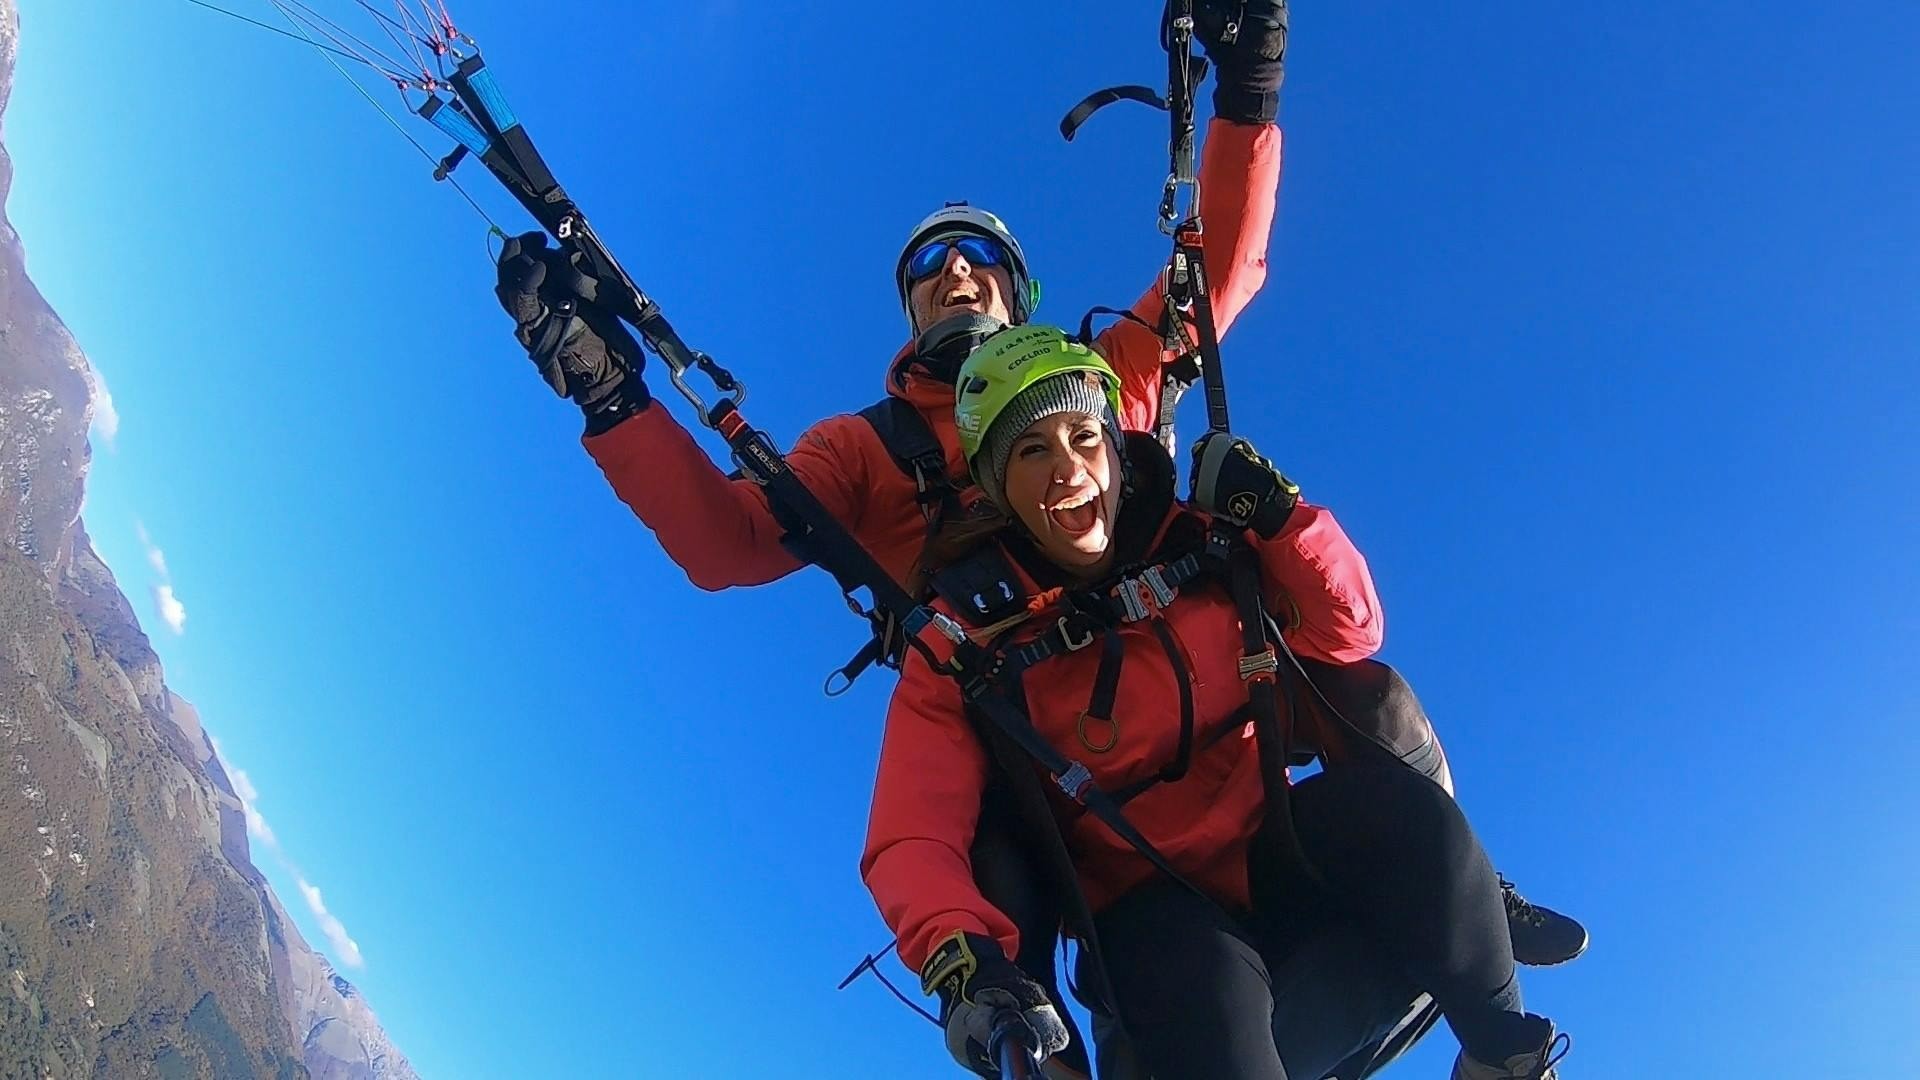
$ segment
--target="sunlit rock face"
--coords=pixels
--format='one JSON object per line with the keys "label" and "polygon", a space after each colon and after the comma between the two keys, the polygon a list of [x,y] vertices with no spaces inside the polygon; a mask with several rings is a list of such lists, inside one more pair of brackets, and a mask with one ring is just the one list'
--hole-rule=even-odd
{"label": "sunlit rock face", "polygon": [[[20,239],[3,214],[13,163],[0,145],[0,1077],[312,1078],[319,1080],[415,1077],[357,991],[305,943],[251,859],[243,807],[194,709],[167,689],[158,659],[109,569],[95,553],[79,513],[90,456],[88,430],[100,401],[88,359],[26,275]],[[10,96],[19,35],[15,0],[0,0],[0,110]]]}

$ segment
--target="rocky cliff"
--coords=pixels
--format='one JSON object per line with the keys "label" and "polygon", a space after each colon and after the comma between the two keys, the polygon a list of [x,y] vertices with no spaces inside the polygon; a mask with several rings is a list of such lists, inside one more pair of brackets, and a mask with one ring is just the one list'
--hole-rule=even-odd
{"label": "rocky cliff", "polygon": [[[415,1075],[352,986],[304,942],[251,858],[242,804],[193,708],[167,689],[159,661],[110,571],[96,555],[80,517],[95,383],[86,357],[25,273],[22,244],[2,211],[12,178],[12,160],[0,145],[0,1078],[244,1077],[407,1080]],[[0,0],[0,110],[10,96],[20,26],[15,0]]]}

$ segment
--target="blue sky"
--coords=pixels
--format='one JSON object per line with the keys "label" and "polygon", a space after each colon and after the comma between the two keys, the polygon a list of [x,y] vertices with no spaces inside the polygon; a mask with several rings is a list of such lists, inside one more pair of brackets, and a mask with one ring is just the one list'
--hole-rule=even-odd
{"label": "blue sky", "polygon": [[[1871,1074],[1920,1054],[1920,886],[1909,774],[1920,747],[1916,577],[1920,306],[1920,31],[1906,5],[1756,3],[1300,7],[1283,112],[1288,159],[1269,285],[1228,341],[1238,423],[1351,531],[1372,562],[1390,619],[1389,650],[1442,726],[1466,804],[1497,862],[1536,898],[1583,915],[1596,937],[1588,958],[1529,978],[1529,999],[1575,1034],[1569,1077]],[[365,955],[354,977],[399,1045],[429,1077],[838,1075],[836,1053],[855,1053],[861,1075],[947,1075],[937,1037],[870,982],[836,994],[835,981],[886,935],[855,873],[887,685],[877,676],[832,703],[817,688],[859,638],[822,575],[714,597],[696,592],[613,498],[577,443],[578,417],[534,378],[495,308],[481,222],[312,52],[178,3],[99,5],[24,0],[21,66],[5,129],[17,176],[10,206],[37,281],[108,379],[122,421],[113,447],[97,445],[86,518],[185,695],[253,783],[288,863],[259,858],[316,946],[328,938],[296,891],[308,879]],[[750,381],[749,415],[785,442],[815,418],[871,402],[903,327],[888,275],[906,229],[943,198],[993,206],[1021,232],[1055,320],[1135,298],[1165,254],[1150,217],[1165,166],[1160,116],[1117,108],[1068,147],[1052,125],[1089,88],[1159,75],[1152,4],[837,5],[831,20],[776,6],[461,0],[456,6],[566,184],[687,337]],[[136,520],[163,551],[185,631],[168,630],[141,598],[161,579],[144,560]],[[1393,1076],[1439,1075],[1453,1048],[1442,1034]],[[473,171],[468,184],[513,231],[524,220]]]}

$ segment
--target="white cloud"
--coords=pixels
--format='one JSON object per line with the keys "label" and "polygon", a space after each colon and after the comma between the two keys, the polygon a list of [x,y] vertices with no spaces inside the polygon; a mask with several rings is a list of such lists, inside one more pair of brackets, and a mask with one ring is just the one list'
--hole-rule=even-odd
{"label": "white cloud", "polygon": [[169,574],[164,554],[158,546],[153,543],[143,523],[136,520],[136,530],[148,562],[152,569],[163,578],[167,578]]}
{"label": "white cloud", "polygon": [[89,365],[92,387],[92,429],[112,450],[120,423],[120,418],[103,374],[95,367]]}
{"label": "white cloud", "polygon": [[175,635],[182,635],[187,617],[186,609],[174,592],[164,554],[152,540],[142,521],[136,519],[134,523],[137,535],[149,565],[161,580],[151,588],[156,613]]}
{"label": "white cloud", "polygon": [[257,807],[258,792],[248,775],[228,762],[218,740],[208,736],[228,776],[235,794],[241,802],[248,830],[289,874],[295,877],[298,888],[325,938],[335,959],[347,968],[360,969],[365,965],[361,950],[339,919],[326,909],[319,887],[310,883],[288,857]]}
{"label": "white cloud", "polygon": [[182,634],[187,616],[184,606],[177,598],[170,583],[153,586],[152,593],[157,614],[176,635]]}
{"label": "white cloud", "polygon": [[[235,791],[236,796],[240,799],[249,834],[279,854],[277,838],[257,807],[258,793],[247,774],[242,770],[227,765],[226,769]],[[216,739],[214,743],[216,755],[221,753]]]}
{"label": "white cloud", "polygon": [[322,901],[320,889],[301,877],[298,881],[298,886],[310,909],[326,937],[337,959],[346,966],[357,969],[363,967],[363,959],[358,945],[352,939],[339,919],[328,911]]}

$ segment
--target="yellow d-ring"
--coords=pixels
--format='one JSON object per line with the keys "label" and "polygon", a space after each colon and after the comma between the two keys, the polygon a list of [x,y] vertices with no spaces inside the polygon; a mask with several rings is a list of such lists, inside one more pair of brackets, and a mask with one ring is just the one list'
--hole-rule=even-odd
{"label": "yellow d-ring", "polygon": [[1093,753],[1104,753],[1110,751],[1117,743],[1120,728],[1118,722],[1110,718],[1101,718],[1110,728],[1109,736],[1105,743],[1097,745],[1090,741],[1087,732],[1088,711],[1083,710],[1079,713],[1077,725],[1077,735],[1084,748]]}

